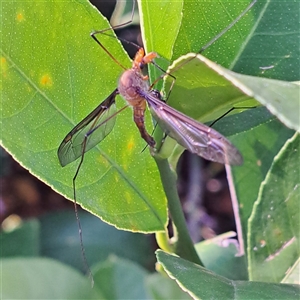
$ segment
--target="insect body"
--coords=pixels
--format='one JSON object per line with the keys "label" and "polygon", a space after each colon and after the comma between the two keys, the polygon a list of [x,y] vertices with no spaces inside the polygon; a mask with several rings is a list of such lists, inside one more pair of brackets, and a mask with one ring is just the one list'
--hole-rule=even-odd
{"label": "insect body", "polygon": [[125,71],[120,77],[118,85],[118,89],[121,96],[126,100],[129,105],[133,107],[133,112],[134,120],[140,132],[141,136],[147,143],[151,147],[155,147],[155,142],[153,138],[149,135],[145,128],[144,119],[144,115],[147,105],[146,100],[143,96],[138,93],[138,90],[148,91],[149,89],[148,77],[143,75],[142,72],[143,67],[148,63],[150,63],[152,59],[156,57],[156,53],[152,52],[145,56],[143,48],[140,48],[136,55],[131,69]]}
{"label": "insect body", "polygon": [[149,88],[148,77],[143,75],[142,70],[145,65],[151,62],[157,56],[154,52],[144,55],[144,51],[141,47],[136,55],[131,69],[124,71],[119,80],[118,88],[101,103],[98,107],[68,133],[62,142],[58,150],[58,155],[61,165],[63,166],[77,159],[105,138],[111,131],[115,123],[115,117],[120,111],[116,112],[115,107],[115,98],[117,94],[121,95],[133,109],[133,119],[139,130],[142,137],[151,148],[155,148],[155,142],[153,138],[146,130],[144,120],[144,114],[148,103],[148,105],[153,116],[163,131],[185,148],[191,152],[210,160],[225,164],[238,165],[242,163],[242,157],[238,150],[224,137],[219,133],[211,128],[190,118],[182,113],[174,109],[161,100],[157,92]]}

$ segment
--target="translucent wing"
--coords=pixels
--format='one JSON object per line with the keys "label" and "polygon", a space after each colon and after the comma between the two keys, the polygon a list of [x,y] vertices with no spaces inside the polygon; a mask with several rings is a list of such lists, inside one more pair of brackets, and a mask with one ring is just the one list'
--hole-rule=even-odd
{"label": "translucent wing", "polygon": [[113,128],[115,124],[116,115],[116,111],[115,98],[119,91],[116,89],[97,107],[86,117],[69,132],[63,140],[59,147],[58,152],[58,157],[61,165],[64,166],[72,162],[81,156],[85,152],[86,152],[95,146],[101,141],[110,133]]}
{"label": "translucent wing", "polygon": [[177,141],[182,146],[191,152],[196,154],[206,159],[224,164],[239,165],[243,163],[243,159],[240,153],[235,146],[234,146],[222,135],[213,129],[205,125],[194,120],[169,106],[160,100],[156,91],[146,91],[139,90],[139,94],[147,100],[151,113],[162,129],[165,133]]}

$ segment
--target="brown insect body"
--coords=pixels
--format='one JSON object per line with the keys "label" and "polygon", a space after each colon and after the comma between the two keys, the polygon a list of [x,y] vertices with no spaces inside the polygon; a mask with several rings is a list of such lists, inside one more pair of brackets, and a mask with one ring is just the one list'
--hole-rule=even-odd
{"label": "brown insect body", "polygon": [[146,130],[144,117],[147,103],[154,118],[165,133],[174,139],[182,146],[190,151],[207,159],[221,163],[236,165],[241,165],[243,160],[238,150],[224,137],[219,133],[211,128],[190,118],[174,109],[161,101],[160,96],[156,95],[156,91],[150,89],[148,81],[148,76],[144,76],[142,72],[143,67],[157,57],[156,53],[152,52],[146,55],[144,53],[144,49],[140,48],[133,61],[132,69],[126,70],[120,77],[118,87],[119,94],[127,101],[128,105],[133,108],[134,121],[138,128],[142,137],[152,149],[156,145],[153,138]]}
{"label": "brown insect body", "polygon": [[[228,140],[215,130],[207,126],[192,119],[163,102],[158,91],[152,89],[148,82],[148,76],[143,75],[142,71],[145,65],[151,63],[157,54],[153,52],[145,55],[143,48],[140,48],[133,61],[132,68],[124,71],[119,79],[118,86],[102,103],[74,128],[65,138],[61,144],[58,151],[58,155],[61,165],[64,166],[81,156],[87,151],[92,148],[107,136],[114,127],[116,115],[128,106],[133,107],[133,119],[140,132],[141,136],[151,148],[155,148],[155,141],[145,128],[145,111],[148,104],[153,117],[164,132],[175,140],[182,146],[191,152],[210,160],[225,164],[238,165],[242,164],[243,159],[240,153]],[[128,105],[124,106],[121,110],[116,111],[115,98],[119,93],[126,101]]]}
{"label": "brown insect body", "polygon": [[120,76],[118,84],[118,89],[119,93],[133,109],[134,121],[138,128],[140,132],[141,136],[147,143],[151,147],[155,147],[155,142],[152,136],[147,133],[144,122],[144,118],[145,112],[147,105],[145,98],[141,97],[137,90],[140,89],[145,91],[149,90],[148,76],[144,76],[142,72],[143,67],[148,63],[149,63],[157,56],[156,53],[152,52],[145,56],[144,53],[144,49],[140,48],[135,57],[133,61],[132,69],[127,70]]}

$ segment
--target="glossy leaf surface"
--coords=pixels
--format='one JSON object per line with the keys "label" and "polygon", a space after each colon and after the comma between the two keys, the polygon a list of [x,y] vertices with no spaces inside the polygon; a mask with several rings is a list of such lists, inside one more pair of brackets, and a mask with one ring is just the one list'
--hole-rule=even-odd
{"label": "glossy leaf surface", "polygon": [[[90,4],[84,1],[66,2],[57,1],[51,2],[34,1],[30,2],[19,1],[12,3],[3,3],[1,15],[3,22],[2,30],[3,42],[1,46],[3,88],[2,95],[2,126],[6,129],[1,136],[3,146],[26,168],[57,191],[69,198],[73,198],[72,181],[78,162],[69,165],[61,169],[57,156],[57,150],[60,143],[69,131],[115,90],[117,80],[122,70],[93,40],[89,35],[93,30],[107,28],[108,24]],[[104,220],[121,228],[134,231],[152,232],[163,228],[166,221],[166,203],[155,165],[147,151],[140,153],[145,146],[132,120],[132,112],[128,109],[118,116],[114,130],[101,144],[88,152],[77,180],[77,200],[83,207]],[[131,64],[116,38],[101,36],[101,41],[118,61],[129,68]],[[125,106],[121,98],[117,97],[117,109]]]}
{"label": "glossy leaf surface", "polygon": [[274,284],[258,282],[238,281],[233,281],[212,272],[204,268],[175,256],[166,253],[158,249],[157,254],[158,260],[162,265],[164,269],[171,278],[177,281],[181,288],[191,295],[195,299],[276,299],[298,299],[300,294],[300,290],[298,285]]}

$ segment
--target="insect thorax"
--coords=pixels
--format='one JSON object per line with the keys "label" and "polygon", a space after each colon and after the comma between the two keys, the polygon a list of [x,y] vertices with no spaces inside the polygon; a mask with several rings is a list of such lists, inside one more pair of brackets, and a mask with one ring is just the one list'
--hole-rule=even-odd
{"label": "insect thorax", "polygon": [[137,92],[137,88],[141,90],[148,91],[149,89],[149,84],[147,78],[142,75],[141,71],[133,69],[129,69],[131,70],[127,70],[120,76],[118,84],[118,89],[120,94],[127,102],[130,106],[134,106],[139,105],[140,101],[145,101],[145,99],[140,96]]}

